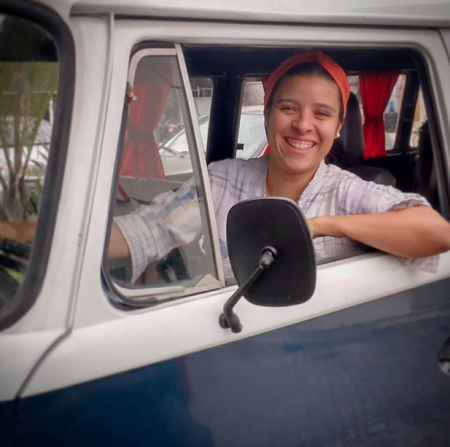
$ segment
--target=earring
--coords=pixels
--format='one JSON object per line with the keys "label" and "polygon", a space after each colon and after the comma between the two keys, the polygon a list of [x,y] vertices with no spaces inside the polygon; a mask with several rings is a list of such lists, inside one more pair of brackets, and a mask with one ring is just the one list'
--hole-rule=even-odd
{"label": "earring", "polygon": [[336,136],[336,138],[339,138],[340,136],[340,132],[338,132]]}

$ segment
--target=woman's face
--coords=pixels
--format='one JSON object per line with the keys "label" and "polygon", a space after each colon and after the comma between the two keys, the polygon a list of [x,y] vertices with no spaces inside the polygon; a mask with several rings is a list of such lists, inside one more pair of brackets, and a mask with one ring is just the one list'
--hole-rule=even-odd
{"label": "woman's face", "polygon": [[338,86],[332,81],[317,76],[307,77],[299,75],[284,78],[274,93],[271,108],[266,117],[266,124],[269,144],[271,149],[270,160],[277,165],[278,170],[291,174],[304,174],[313,176],[321,161],[328,153],[341,127],[339,119],[340,103]]}

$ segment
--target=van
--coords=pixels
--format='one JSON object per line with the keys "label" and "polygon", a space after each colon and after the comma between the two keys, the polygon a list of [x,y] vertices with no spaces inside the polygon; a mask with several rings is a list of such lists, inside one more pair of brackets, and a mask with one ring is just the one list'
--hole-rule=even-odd
{"label": "van", "polygon": [[[243,110],[261,110],[261,81],[285,58],[299,51],[321,50],[338,62],[349,76],[352,92],[347,121],[332,161],[366,179],[423,194],[443,217],[450,217],[450,4],[433,0],[310,2],[305,0],[273,2],[245,0],[181,2],[174,0],[86,0],[3,0],[0,11],[0,150],[13,145],[18,157],[2,154],[0,221],[38,222],[32,245],[0,241],[0,445],[5,446],[323,446],[450,446],[450,253],[441,254],[437,273],[427,273],[388,254],[358,246],[354,252],[313,264],[307,274],[290,270],[290,278],[296,282],[295,306],[258,306],[247,296],[233,307],[241,326],[225,324],[222,315],[227,301],[241,293],[246,277],[228,278],[224,272],[207,168],[211,162],[239,156],[251,144],[239,139]],[[190,177],[197,187],[203,236],[151,263],[137,276],[128,261],[109,261],[105,254],[113,219],[151,202],[162,192],[179,189]],[[51,126],[51,144],[37,183],[28,169],[35,132],[42,125]],[[186,148],[171,153],[181,166],[167,162],[164,145],[182,131]],[[378,120],[382,145],[364,142],[364,122]],[[429,149],[418,148],[419,132],[426,120],[430,137]],[[254,158],[269,151],[256,132]],[[13,116],[15,132],[3,132]],[[204,121],[209,122],[208,132],[199,131]],[[239,232],[239,212],[232,221]]]}

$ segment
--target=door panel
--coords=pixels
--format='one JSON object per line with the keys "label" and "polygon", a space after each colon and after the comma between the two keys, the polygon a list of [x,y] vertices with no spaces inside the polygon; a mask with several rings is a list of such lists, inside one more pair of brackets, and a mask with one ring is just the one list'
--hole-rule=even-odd
{"label": "door panel", "polygon": [[450,445],[450,376],[446,376],[438,369],[437,354],[442,344],[450,335],[450,302],[448,295],[450,283],[447,279],[261,335],[106,378],[21,400],[18,424],[14,446],[42,445],[177,446],[358,446]]}

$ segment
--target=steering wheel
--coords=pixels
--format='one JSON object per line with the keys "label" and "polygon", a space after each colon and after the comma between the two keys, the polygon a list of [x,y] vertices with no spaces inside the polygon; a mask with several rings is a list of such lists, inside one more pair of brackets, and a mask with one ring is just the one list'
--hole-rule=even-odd
{"label": "steering wheel", "polygon": [[9,268],[22,273],[25,273],[27,268],[27,261],[30,255],[31,249],[31,245],[21,243],[12,241],[7,239],[0,238],[0,264],[4,267]]}

